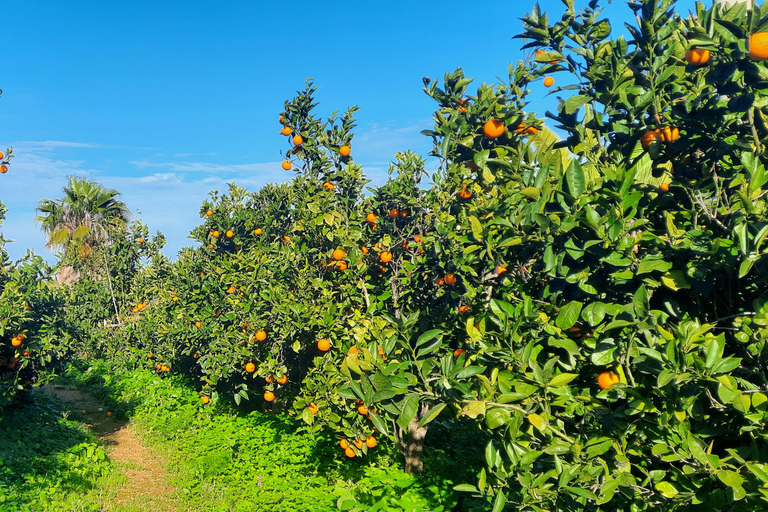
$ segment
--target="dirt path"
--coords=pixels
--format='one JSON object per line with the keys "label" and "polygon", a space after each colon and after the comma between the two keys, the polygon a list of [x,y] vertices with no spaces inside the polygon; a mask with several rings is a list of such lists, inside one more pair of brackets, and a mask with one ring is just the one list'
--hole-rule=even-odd
{"label": "dirt path", "polygon": [[56,396],[64,402],[71,412],[81,414],[90,429],[106,446],[109,457],[126,476],[126,483],[119,488],[115,498],[102,504],[103,510],[116,512],[121,511],[148,510],[166,512],[176,512],[177,508],[171,496],[175,489],[169,484],[168,474],[160,460],[142,444],[129,424],[115,418],[94,398],[77,390],[64,388],[59,386],[44,386],[43,391]]}

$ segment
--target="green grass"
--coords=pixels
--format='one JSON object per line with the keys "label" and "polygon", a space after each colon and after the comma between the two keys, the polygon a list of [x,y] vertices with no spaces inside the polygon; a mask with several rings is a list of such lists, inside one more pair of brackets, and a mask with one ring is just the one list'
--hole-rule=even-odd
{"label": "green grass", "polygon": [[101,446],[79,423],[61,416],[61,402],[49,396],[37,393],[22,397],[19,402],[0,411],[0,512],[73,511],[99,511],[101,499],[107,499],[120,484],[120,474],[114,472]]}
{"label": "green grass", "polygon": [[[461,433],[445,431],[434,436],[441,444],[428,445],[425,455],[426,476],[415,477],[404,474],[396,449],[383,441],[364,459],[349,460],[337,449],[335,439],[300,432],[298,423],[288,416],[238,411],[232,404],[216,403],[203,406],[192,386],[179,378],[161,378],[146,370],[113,372],[102,362],[71,366],[57,384],[70,385],[92,394],[119,417],[130,418],[135,431],[169,469],[178,512],[283,511],[449,511],[484,511],[488,506],[452,489],[454,485],[473,479],[467,463],[483,452],[461,442]],[[72,418],[66,418],[59,400],[39,392],[26,395],[17,404],[0,411],[0,512],[81,512],[102,510],[128,481],[122,472],[128,465],[111,463],[99,441]],[[110,508],[116,512],[137,512],[146,510],[139,497],[127,504]]]}
{"label": "green grass", "polygon": [[130,417],[138,434],[161,455],[172,470],[172,483],[177,489],[177,499],[180,509],[199,512],[250,511],[410,511],[485,510],[485,504],[471,501],[467,496],[453,490],[453,485],[473,479],[465,463],[479,451],[461,446],[459,452],[448,452],[437,446],[431,447],[424,461],[430,476],[414,477],[402,472],[399,456],[392,447],[383,442],[365,459],[348,460],[337,448],[335,440],[325,436],[309,435],[298,430],[298,423],[287,415],[275,415],[258,412],[242,413],[229,404],[219,403],[201,404],[197,393],[189,383],[177,377],[161,378],[146,370],[135,370],[114,374],[103,362],[72,368],[66,373],[69,384],[99,395],[110,408]]}

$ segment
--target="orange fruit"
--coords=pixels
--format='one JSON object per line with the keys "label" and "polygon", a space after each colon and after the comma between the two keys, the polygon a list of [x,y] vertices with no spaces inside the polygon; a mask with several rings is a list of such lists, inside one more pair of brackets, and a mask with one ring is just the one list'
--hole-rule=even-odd
{"label": "orange fruit", "polygon": [[366,216],[366,220],[370,223],[372,224],[375,223],[378,217],[377,215],[371,212],[369,212]]}
{"label": "orange fruit", "polygon": [[260,228],[257,228],[253,230],[254,235],[261,235],[263,232],[264,231]]}
{"label": "orange fruit", "polygon": [[666,126],[660,130],[661,139],[666,142],[671,142],[677,140],[679,136],[679,128]]}
{"label": "orange fruit", "polygon": [[138,241],[138,243],[144,243],[145,239],[143,238],[139,238]]}
{"label": "orange fruit", "polygon": [[339,261],[337,264],[337,270],[343,271],[347,269],[348,267],[348,265],[346,261]]}
{"label": "orange fruit", "polygon": [[533,135],[537,134],[539,130],[536,127],[532,126],[528,126],[523,130],[523,134],[526,135]]}
{"label": "orange fruit", "polygon": [[543,85],[546,87],[550,87],[553,85],[555,81],[553,77],[548,77],[545,77],[543,81]]}
{"label": "orange fruit", "polygon": [[409,214],[407,210],[401,210],[400,213],[400,217],[404,218],[408,217]]}
{"label": "orange fruit", "polygon": [[333,251],[332,255],[333,259],[337,260],[338,261],[343,259],[346,255],[345,251],[339,248],[338,248]]}
{"label": "orange fruit", "polygon": [[697,66],[706,64],[710,58],[710,50],[706,49],[691,49],[685,52],[685,58],[688,63]]}
{"label": "orange fruit", "polygon": [[0,160],[3,159],[4,155],[1,150],[0,152]]}
{"label": "orange fruit", "polygon": [[311,414],[313,415],[317,414],[318,410],[318,408],[316,404],[312,403],[313,404],[309,404],[308,408]]}
{"label": "orange fruit", "polygon": [[211,236],[215,238],[217,238],[220,234],[218,230],[215,230],[211,232]]}
{"label": "orange fruit", "polygon": [[472,194],[473,193],[465,188],[462,188],[460,192],[459,193],[459,197],[463,199],[467,199],[471,198]]}
{"label": "orange fruit", "polygon": [[597,382],[599,386],[603,389],[609,389],[611,386],[620,382],[620,377],[616,374],[609,372],[603,372],[598,375]]}
{"label": "orange fruit", "polygon": [[377,352],[379,356],[384,357],[385,355],[384,349],[383,348],[379,348]]}
{"label": "orange fruit", "polygon": [[351,150],[350,146],[346,145],[342,145],[339,149],[339,151],[340,155],[345,157],[350,155],[351,151]]}
{"label": "orange fruit", "polygon": [[350,348],[348,354],[354,355],[359,354],[359,350],[358,348],[353,346],[353,347]]}
{"label": "orange fruit", "polygon": [[641,144],[644,149],[648,149],[654,142],[660,138],[660,130],[656,129],[657,130],[650,130],[644,133],[641,137]]}
{"label": "orange fruit", "polygon": [[349,458],[353,458],[355,457],[355,453],[353,449],[350,447],[349,447],[345,449],[345,455]]}
{"label": "orange fruit", "polygon": [[380,261],[384,263],[390,262],[392,259],[392,253],[388,251],[384,251],[380,253]]}
{"label": "orange fruit", "polygon": [[249,362],[245,365],[245,369],[247,373],[252,373],[255,371],[256,367],[254,363],[250,362]]}
{"label": "orange fruit", "polygon": [[444,279],[443,277],[439,277],[436,282],[437,286],[442,286],[444,283]]}
{"label": "orange fruit", "polygon": [[508,270],[506,265],[497,265],[496,268],[496,272],[499,276],[500,275],[504,273]]}
{"label": "orange fruit", "polygon": [[285,234],[282,238],[285,243],[290,243],[290,236],[286,235]]}
{"label": "orange fruit", "polygon": [[286,126],[285,126],[281,129],[280,133],[283,135],[287,136],[291,135],[292,131],[290,127]]}
{"label": "orange fruit", "polygon": [[457,358],[462,354],[466,352],[464,349],[458,348],[453,353],[454,357]]}
{"label": "orange fruit", "polygon": [[267,383],[272,383],[274,381],[274,377],[270,375],[271,376],[269,376],[265,379]]}
{"label": "orange fruit", "polygon": [[32,353],[28,350],[24,350],[26,351],[23,351],[22,355],[24,356],[28,356]]}
{"label": "orange fruit", "polygon": [[491,119],[484,124],[483,129],[483,134],[488,138],[494,139],[499,137],[505,133],[506,129],[505,125],[498,119]]}
{"label": "orange fruit", "polygon": [[255,339],[259,341],[264,341],[267,337],[267,333],[263,330],[258,330],[255,334]]}
{"label": "orange fruit", "polygon": [[453,285],[456,284],[457,280],[454,274],[450,273],[445,276],[445,283],[449,285]]}
{"label": "orange fruit", "polygon": [[283,161],[281,165],[284,170],[290,170],[292,167],[292,165],[290,161],[286,160],[284,161]]}
{"label": "orange fruit", "polygon": [[669,183],[665,182],[663,183],[661,183],[659,187],[662,191],[667,192],[669,189]]}
{"label": "orange fruit", "polygon": [[197,321],[196,320],[195,325],[197,328],[201,328],[202,327],[202,323],[201,321]]}
{"label": "orange fruit", "polygon": [[349,449],[349,445],[346,439],[341,439],[339,443],[339,445],[341,448],[346,450],[348,447]]}
{"label": "orange fruit", "polygon": [[329,340],[327,339],[319,339],[317,343],[317,348],[323,352],[327,351],[331,348],[331,344]]}
{"label": "orange fruit", "polygon": [[112,414],[112,412],[108,411],[107,414],[107,416],[111,416]]}
{"label": "orange fruit", "polygon": [[206,212],[206,216],[210,216],[213,215],[213,211],[209,209]]}
{"label": "orange fruit", "polygon": [[226,237],[228,238],[232,238],[234,236],[234,232],[232,230],[228,230],[225,234]]}
{"label": "orange fruit", "polygon": [[354,445],[359,449],[362,449],[363,443],[364,442],[360,439],[358,439],[354,441]]}
{"label": "orange fruit", "polygon": [[461,315],[465,314],[470,311],[471,308],[467,305],[461,305],[459,309],[459,314]]}
{"label": "orange fruit", "polygon": [[21,346],[22,342],[22,338],[17,336],[18,337],[13,337],[11,342],[12,346],[17,347]]}
{"label": "orange fruit", "polygon": [[87,414],[87,410],[82,410],[82,414]]}
{"label": "orange fruit", "polygon": [[276,379],[277,383],[282,384],[283,384],[287,383],[288,379],[287,375],[284,374],[282,375]]}
{"label": "orange fruit", "polygon": [[417,234],[417,235],[414,236],[414,242],[418,243],[422,243],[423,241],[423,240],[422,236]]}
{"label": "orange fruit", "polygon": [[210,400],[211,399],[207,396],[204,395],[200,397],[200,401],[201,400],[203,404],[208,404]]}
{"label": "orange fruit", "polygon": [[271,391],[266,391],[263,396],[264,400],[268,402],[270,402],[274,400],[275,398],[275,396],[273,392]]}
{"label": "orange fruit", "polygon": [[323,187],[327,190],[332,191],[335,189],[335,185],[331,182],[330,181],[326,181],[323,185]]}
{"label": "orange fruit", "polygon": [[768,59],[768,32],[758,32],[750,35],[748,47],[749,51],[748,56],[753,60],[760,61]]}
{"label": "orange fruit", "polygon": [[365,443],[368,448],[373,448],[377,445],[377,441],[374,436],[369,436],[366,440]]}
{"label": "orange fruit", "polygon": [[7,173],[8,169],[9,168],[5,165],[0,165],[0,174],[4,174]]}
{"label": "orange fruit", "polygon": [[393,208],[389,210],[389,216],[393,218],[399,217],[398,216],[399,211],[395,208]]}
{"label": "orange fruit", "polygon": [[368,414],[368,410],[366,406],[362,404],[360,405],[359,405],[357,409],[359,414],[364,415]]}
{"label": "orange fruit", "polygon": [[361,250],[363,253],[364,254],[368,254],[369,252],[368,248],[365,246],[363,246],[362,245]]}
{"label": "orange fruit", "polygon": [[297,134],[293,137],[292,141],[295,146],[300,146],[303,142],[303,138],[302,136]]}

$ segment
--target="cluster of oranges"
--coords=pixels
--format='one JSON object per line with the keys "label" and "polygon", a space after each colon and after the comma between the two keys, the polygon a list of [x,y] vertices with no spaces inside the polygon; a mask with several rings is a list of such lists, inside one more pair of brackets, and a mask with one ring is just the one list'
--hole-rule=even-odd
{"label": "cluster of oranges", "polygon": [[145,302],[141,302],[136,306],[132,308],[132,312],[135,313],[137,313],[141,311],[149,305]]}
{"label": "cluster of oranges", "polygon": [[158,371],[166,373],[170,371],[170,367],[166,364],[157,363],[154,368]]}
{"label": "cluster of oranges", "polygon": [[0,165],[0,174],[4,174],[8,172],[7,160],[9,160],[10,154],[10,150],[9,153],[8,157],[1,152],[0,153]]}
{"label": "cluster of oranges", "polygon": [[[352,443],[358,450],[362,450],[364,444],[369,448],[374,448],[377,444],[377,440],[372,436],[368,436],[365,440],[361,439],[357,439]],[[355,450],[351,447],[347,439],[342,438],[339,443],[340,448],[344,451],[345,455],[350,458],[354,458],[356,454]]]}

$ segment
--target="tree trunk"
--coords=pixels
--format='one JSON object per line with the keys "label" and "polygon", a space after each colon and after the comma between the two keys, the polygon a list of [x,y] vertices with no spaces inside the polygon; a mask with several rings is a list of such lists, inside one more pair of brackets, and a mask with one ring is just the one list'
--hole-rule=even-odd
{"label": "tree trunk", "polygon": [[428,410],[428,405],[421,402],[418,414],[409,422],[407,431],[405,431],[398,425],[394,423],[394,433],[398,446],[399,450],[405,459],[405,470],[407,474],[412,475],[420,473],[423,469],[422,453],[424,445],[424,441],[428,428],[426,425],[419,428],[419,423]]}

